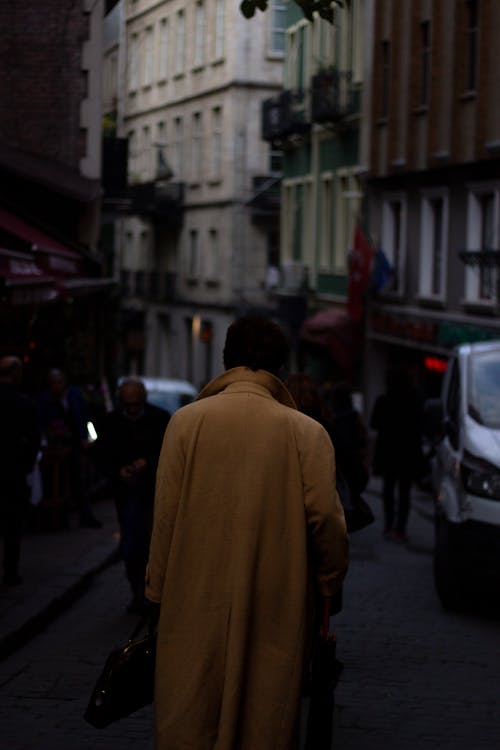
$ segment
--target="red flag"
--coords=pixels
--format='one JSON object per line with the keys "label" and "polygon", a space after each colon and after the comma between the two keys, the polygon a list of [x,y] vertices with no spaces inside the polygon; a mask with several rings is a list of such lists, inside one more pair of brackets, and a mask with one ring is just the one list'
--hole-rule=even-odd
{"label": "red flag", "polygon": [[349,255],[348,272],[348,287],[347,310],[351,318],[356,321],[360,320],[362,316],[363,302],[363,297],[369,283],[370,275],[375,255],[375,250],[362,231],[359,225],[356,225],[352,250]]}

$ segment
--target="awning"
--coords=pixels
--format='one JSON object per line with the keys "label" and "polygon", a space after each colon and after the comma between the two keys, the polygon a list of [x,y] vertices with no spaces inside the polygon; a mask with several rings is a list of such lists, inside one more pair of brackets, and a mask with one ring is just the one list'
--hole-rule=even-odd
{"label": "awning", "polygon": [[114,284],[117,283],[114,279],[109,277],[103,278],[81,277],[66,279],[58,283],[57,287],[61,295],[69,297],[73,297],[98,292],[107,289]]}
{"label": "awning", "polygon": [[27,245],[26,249],[33,252],[37,264],[47,275],[70,276],[78,275],[82,271],[83,259],[80,253],[66,246],[36,227],[32,226],[9,211],[0,207],[0,230],[21,241]]}
{"label": "awning", "polygon": [[55,278],[45,273],[37,264],[31,254],[18,252],[0,248],[0,284],[3,296],[7,291],[10,304],[28,304],[36,302],[51,302],[59,296],[55,286]]}
{"label": "awning", "polygon": [[352,319],[344,312],[334,308],[330,308],[318,312],[304,321],[299,330],[299,340],[318,346],[327,350],[332,359],[345,371],[351,371],[357,364],[361,355],[362,333],[361,325]]}
{"label": "awning", "polygon": [[67,247],[37,228],[29,224],[10,212],[3,208],[0,208],[0,228],[9,233],[23,240],[27,243],[35,250],[39,250],[46,251],[62,255],[64,257],[71,257],[77,259],[81,257],[79,253]]}

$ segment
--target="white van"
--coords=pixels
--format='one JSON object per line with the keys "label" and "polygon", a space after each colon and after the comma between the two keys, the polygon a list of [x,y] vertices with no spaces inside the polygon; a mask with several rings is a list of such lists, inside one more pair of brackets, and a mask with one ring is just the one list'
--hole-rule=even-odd
{"label": "white van", "polygon": [[[436,531],[434,555],[434,573],[437,592],[444,607],[458,610],[468,601],[468,595],[480,585],[497,597],[500,578],[500,341],[486,342],[460,345],[454,350],[447,367],[439,406],[442,430],[433,461],[432,482],[436,503]],[[489,581],[495,581],[495,588],[489,588]]]}
{"label": "white van", "polygon": [[[172,415],[179,408],[191,402],[196,398],[198,391],[194,385],[188,381],[180,379],[172,379],[142,376],[130,376],[143,382],[147,392],[147,401],[150,403],[166,410]],[[118,381],[118,386],[126,379],[122,376]]]}

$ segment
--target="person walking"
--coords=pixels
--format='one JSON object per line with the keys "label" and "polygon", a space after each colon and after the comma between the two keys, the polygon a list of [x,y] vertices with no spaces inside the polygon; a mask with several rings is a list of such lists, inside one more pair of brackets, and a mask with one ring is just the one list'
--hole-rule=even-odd
{"label": "person walking", "polygon": [[326,599],[338,593],[348,566],[348,540],[343,512],[335,491],[335,460],[331,441],[323,427],[297,410],[292,398],[278,376],[289,355],[289,342],[281,329],[269,319],[250,316],[233,321],[227,331],[223,355],[225,372],[206,385],[195,401],[172,414],[158,464],[153,531],[146,580],[146,598],[159,609],[155,705],[156,750],[187,747],[199,750],[287,750],[298,747],[298,719],[310,623],[313,582]]}
{"label": "person walking", "polygon": [[78,511],[80,527],[99,528],[103,525],[94,515],[91,508],[88,475],[89,468],[87,451],[89,446],[87,424],[89,417],[87,406],[81,390],[76,386],[68,385],[65,373],[55,367],[48,372],[46,389],[40,396],[38,402],[39,419],[43,437],[42,471],[44,478],[44,496],[47,503],[58,514],[62,526],[67,526],[70,503],[74,502]]}
{"label": "person walking", "polygon": [[416,391],[412,386],[407,371],[399,368],[393,368],[388,371],[386,382],[386,391],[376,399],[370,421],[370,427],[376,431],[373,471],[374,475],[382,477],[385,527],[384,536],[389,539],[400,542],[407,542],[406,532],[410,509],[410,498],[412,482],[416,479],[421,462],[422,440],[422,407]]}
{"label": "person walking", "polygon": [[335,450],[336,472],[336,488],[343,507],[349,533],[363,528],[375,519],[361,494],[366,487],[369,477],[367,466],[367,433],[360,416],[353,407],[351,386],[346,382],[340,382],[332,386],[329,405],[323,396],[319,384],[310,376],[304,373],[289,374],[285,384],[293,397],[298,409],[322,424],[330,437]]}
{"label": "person walking", "polygon": [[120,552],[125,565],[126,573],[132,592],[132,599],[128,607],[129,612],[144,612],[145,573],[152,527],[155,479],[157,464],[164,435],[171,414],[146,402],[147,393],[143,381],[127,377],[118,388],[116,408],[105,417],[101,424],[97,440],[92,447],[92,453],[98,467],[110,478],[120,529]]}
{"label": "person walking", "polygon": [[3,538],[3,584],[9,586],[14,586],[22,583],[19,569],[20,561],[22,532],[28,508],[30,491],[27,482],[27,475],[32,471],[40,445],[40,432],[34,403],[19,390],[23,371],[21,360],[14,356],[5,356],[0,359],[0,473],[2,480],[0,495],[0,538]]}

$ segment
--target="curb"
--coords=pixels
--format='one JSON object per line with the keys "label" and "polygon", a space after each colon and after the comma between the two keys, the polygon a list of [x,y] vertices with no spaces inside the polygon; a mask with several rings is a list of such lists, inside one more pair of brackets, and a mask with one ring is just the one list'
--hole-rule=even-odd
{"label": "curb", "polygon": [[24,622],[0,638],[0,661],[3,661],[24,645],[69,607],[86,591],[94,577],[120,559],[117,548],[110,553],[102,560],[83,573],[60,593],[49,600],[32,615],[27,617]]}

